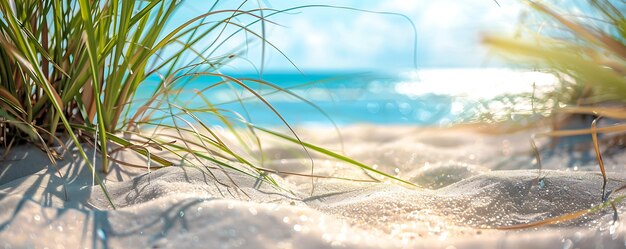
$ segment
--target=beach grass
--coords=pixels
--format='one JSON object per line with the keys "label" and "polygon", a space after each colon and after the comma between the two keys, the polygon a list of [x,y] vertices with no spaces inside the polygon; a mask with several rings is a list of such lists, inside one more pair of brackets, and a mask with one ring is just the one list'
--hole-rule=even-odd
{"label": "beach grass", "polygon": [[[624,10],[624,4],[605,0],[589,0],[581,8],[583,15],[575,15],[535,1],[526,1],[533,11],[541,16],[538,24],[526,24],[516,38],[512,38],[495,35],[485,35],[483,42],[513,61],[554,73],[560,80],[560,85],[542,96],[516,96],[523,98],[531,98],[536,103],[550,103],[550,105],[543,105],[539,112],[545,112],[554,117],[561,115],[587,115],[596,118],[606,118],[620,121],[626,118],[625,104],[626,96],[626,20],[621,10]],[[590,123],[588,129],[570,130],[560,130],[561,124],[554,124],[554,131],[542,135],[553,137],[592,134],[594,130],[599,133],[626,131],[622,123],[607,127],[593,127]]]}
{"label": "beach grass", "polygon": [[[178,1],[163,0],[149,1],[67,1],[61,0],[41,1],[27,0],[23,1],[1,1],[0,6],[0,119],[2,145],[7,152],[17,144],[30,143],[45,151],[53,163],[65,153],[56,151],[53,147],[66,146],[66,139],[70,139],[93,173],[95,182],[107,194],[106,187],[96,173],[95,157],[87,155],[84,146],[93,146],[99,153],[102,163],[102,171],[107,174],[111,160],[118,164],[149,169],[178,165],[208,169],[207,164],[238,170],[232,163],[242,164],[249,168],[245,173],[253,177],[259,177],[270,184],[277,184],[264,168],[253,160],[263,156],[260,138],[256,133],[258,129],[245,118],[248,114],[220,108],[208,92],[221,86],[228,86],[237,97],[237,102],[245,109],[245,100],[235,93],[244,91],[270,109],[292,134],[287,135],[266,129],[261,130],[298,145],[307,153],[312,150],[393,179],[403,181],[336,153],[302,142],[288,123],[263,95],[250,86],[255,84],[267,86],[282,94],[287,94],[313,105],[290,91],[259,79],[237,78],[224,74],[221,69],[234,60],[241,59],[249,44],[257,42],[263,49],[270,48],[283,53],[265,38],[265,25],[275,25],[268,17],[283,12],[265,8],[259,4],[250,7],[244,1],[235,9],[220,9],[217,0],[206,13],[189,18],[179,25],[169,28],[180,5]],[[206,105],[202,108],[191,108],[178,98],[188,83],[200,76],[213,79],[194,95]],[[147,165],[132,165],[115,159],[112,155],[122,150],[131,150],[147,159]],[[227,143],[215,127],[219,125],[233,134],[238,144]],[[152,78],[158,78],[158,84],[151,88],[141,88]],[[148,98],[137,98],[138,91],[151,90]],[[199,116],[209,114],[217,123],[210,123]],[[315,177],[313,169],[308,177]],[[170,157],[161,156],[165,151]],[[156,132],[165,130],[169,133]]]}
{"label": "beach grass", "polygon": [[617,108],[606,108],[606,103],[616,103],[620,108],[626,100],[626,32],[625,28],[626,22],[623,13],[624,6],[607,0],[589,0],[586,5],[580,8],[584,11],[582,16],[564,12],[535,1],[526,1],[535,13],[541,15],[538,22],[526,24],[516,38],[512,38],[495,35],[485,35],[482,41],[492,48],[502,52],[508,59],[541,69],[547,69],[558,75],[563,84],[548,97],[553,98],[556,93],[563,97],[558,100],[556,112],[582,113],[600,113],[610,118],[623,118],[624,114]]}
{"label": "beach grass", "polygon": [[[540,135],[554,138],[558,137],[580,135],[591,135],[594,150],[603,179],[602,196],[602,207],[612,206],[616,213],[614,202],[622,201],[622,196],[609,201],[609,196],[624,188],[606,192],[607,177],[600,149],[601,142],[598,138],[598,133],[617,133],[623,135],[626,130],[624,123],[626,116],[626,20],[624,13],[626,6],[623,2],[604,0],[588,0],[578,8],[583,14],[570,13],[537,1],[524,1],[530,6],[532,14],[539,14],[538,23],[523,25],[516,37],[512,38],[496,35],[485,35],[483,42],[514,62],[551,72],[561,79],[561,84],[541,97],[532,96],[534,102],[551,104],[539,112],[546,112],[555,120],[552,131]],[[563,116],[573,115],[591,116],[592,121],[587,129],[564,130]],[[585,215],[590,209],[534,223],[510,228],[525,228],[569,220]],[[614,121],[612,126],[598,127],[598,121],[601,117]],[[612,146],[620,146],[614,142]]]}

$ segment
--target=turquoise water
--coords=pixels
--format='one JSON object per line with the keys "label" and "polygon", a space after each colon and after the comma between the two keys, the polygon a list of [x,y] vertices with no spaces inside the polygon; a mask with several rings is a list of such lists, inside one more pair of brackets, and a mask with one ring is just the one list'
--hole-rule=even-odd
{"label": "turquoise water", "polygon": [[[460,69],[462,70],[441,70],[427,71],[420,74],[403,73],[309,73],[305,74],[291,73],[267,73],[262,76],[263,80],[290,91],[313,103],[326,114],[308,103],[283,92],[277,92],[272,87],[245,80],[246,85],[264,97],[290,125],[332,125],[331,120],[338,125],[347,125],[359,123],[388,124],[403,124],[423,126],[447,124],[465,119],[472,115],[472,106],[488,96],[484,96],[486,92],[494,96],[500,93],[507,93],[507,88],[519,93],[519,82],[514,85],[506,83],[512,78],[509,71],[498,77],[499,71]],[[175,103],[192,108],[207,108],[207,100],[226,115],[235,119],[239,115],[252,123],[265,126],[274,126],[283,124],[276,114],[265,104],[247,90],[234,84],[222,84],[211,88],[203,92],[204,100],[196,93],[222,80],[217,77],[202,76],[193,78],[189,77],[177,82],[181,90],[177,97],[170,98]],[[143,87],[136,98],[140,99],[150,97],[159,80],[153,77]],[[203,121],[210,123],[220,123],[215,115],[205,112],[195,112],[196,116]],[[260,78],[255,74],[229,74],[237,78]],[[494,80],[484,75],[491,75]]]}

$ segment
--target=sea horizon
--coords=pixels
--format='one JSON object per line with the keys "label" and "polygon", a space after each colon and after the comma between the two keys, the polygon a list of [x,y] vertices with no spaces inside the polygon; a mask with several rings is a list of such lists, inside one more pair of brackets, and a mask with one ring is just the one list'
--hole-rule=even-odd
{"label": "sea horizon", "polygon": [[[433,126],[444,125],[467,121],[473,117],[485,103],[506,95],[517,95],[552,86],[558,81],[553,74],[522,69],[492,68],[425,68],[395,72],[326,71],[302,72],[284,71],[265,71],[261,78],[257,72],[229,72],[223,74],[236,78],[247,78],[260,79],[273,85],[289,91],[289,93],[256,82],[246,81],[247,85],[265,99],[292,126],[326,126],[335,125],[342,126],[363,123],[398,125]],[[182,77],[185,87],[175,101],[190,108],[205,108],[208,100],[216,107],[235,111],[234,119],[243,118],[256,125],[269,126],[280,126],[285,123],[262,101],[248,91],[234,84],[212,87],[204,92],[204,97],[199,97],[197,92],[219,81],[215,76]],[[140,87],[144,87],[134,99],[146,99],[160,81],[157,77],[151,77]],[[210,113],[198,114],[201,119],[215,120]],[[490,108],[497,108],[497,104],[493,104]],[[526,110],[532,107],[519,107]],[[251,119],[249,113],[255,113]],[[301,97],[294,97],[291,93]]]}

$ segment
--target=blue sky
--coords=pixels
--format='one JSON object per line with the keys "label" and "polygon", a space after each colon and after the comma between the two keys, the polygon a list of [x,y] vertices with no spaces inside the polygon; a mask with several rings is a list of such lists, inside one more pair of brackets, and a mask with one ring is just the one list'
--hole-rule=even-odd
{"label": "blue sky", "polygon": [[[269,19],[283,26],[268,24],[267,31],[268,39],[279,48],[303,71],[337,70],[348,71],[371,70],[383,71],[413,69],[414,32],[410,22],[399,16],[376,14],[341,9],[321,8],[309,8],[293,13],[276,16]],[[480,35],[487,32],[513,33],[516,28],[523,8],[520,0],[499,0],[500,7],[492,0],[390,0],[383,1],[357,0],[313,1],[295,0],[293,1],[261,1],[268,6],[275,9],[283,9],[299,5],[316,4],[327,4],[376,11],[392,12],[402,14],[410,18],[415,25],[417,33],[417,60],[419,68],[480,67],[498,67],[504,65],[495,57],[489,55],[488,50],[480,44]],[[276,51],[268,47],[265,63],[265,71],[295,71],[294,67]],[[183,7],[178,14],[185,17],[202,13],[204,7],[209,5],[206,1],[190,0]],[[260,63],[260,42],[251,43],[247,58],[258,67]],[[237,60],[230,68],[234,70],[253,70],[248,60]],[[251,1],[248,5],[248,9],[253,8],[259,2]],[[226,3],[223,8],[233,8]]]}

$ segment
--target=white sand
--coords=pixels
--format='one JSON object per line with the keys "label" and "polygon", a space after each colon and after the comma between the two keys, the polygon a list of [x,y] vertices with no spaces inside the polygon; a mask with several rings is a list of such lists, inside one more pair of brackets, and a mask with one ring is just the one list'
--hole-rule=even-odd
{"label": "white sand", "polygon": [[[343,128],[344,152],[356,159],[428,188],[424,189],[408,188],[390,183],[362,183],[333,179],[316,179],[313,191],[310,178],[286,175],[274,176],[281,188],[262,183],[259,187],[255,179],[233,171],[211,170],[213,176],[204,169],[172,167],[150,172],[116,166],[108,176],[107,187],[118,209],[112,210],[99,186],[91,187],[91,175],[80,158],[58,161],[64,180],[60,178],[43,153],[33,147],[17,147],[0,166],[0,248],[319,248],[335,247],[352,248],[625,248],[626,235],[621,226],[612,226],[613,213],[610,209],[565,223],[533,229],[505,231],[494,228],[534,221],[588,208],[600,203],[601,179],[592,154],[557,147],[552,154],[544,153],[541,181],[533,183],[538,176],[529,144],[530,131],[500,135],[479,133],[472,129],[444,129],[359,125]],[[301,149],[269,139],[264,149],[267,156],[266,167],[298,173],[310,173],[310,163]],[[363,179],[369,179],[362,171],[315,154],[315,174]],[[341,146],[331,128],[316,128],[300,131],[304,140],[340,151]],[[605,155],[610,178],[608,190],[624,185],[626,174],[621,173],[626,157],[620,152]],[[545,140],[538,140],[539,145],[549,147]],[[118,154],[119,159],[135,160]],[[65,188],[69,198],[65,200]]]}

